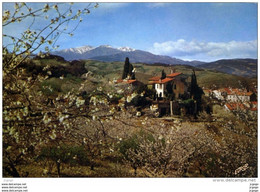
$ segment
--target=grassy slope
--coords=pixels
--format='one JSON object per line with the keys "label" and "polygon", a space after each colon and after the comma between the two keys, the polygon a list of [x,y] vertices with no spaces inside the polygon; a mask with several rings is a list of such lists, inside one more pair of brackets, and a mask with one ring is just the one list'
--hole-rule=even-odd
{"label": "grassy slope", "polygon": [[[65,75],[64,79],[56,78],[58,77],[52,77],[46,80],[40,85],[41,89],[45,95],[49,95],[49,96],[58,94],[58,92],[61,92],[66,93],[70,91],[79,89],[80,85],[81,84],[83,80],[79,77],[74,76],[68,73],[68,74]],[[44,67],[48,65],[51,67],[61,67],[67,67],[71,64],[68,62],[55,59],[48,59],[44,58],[46,59],[33,59],[34,64],[39,67]],[[51,91],[47,88],[43,88],[43,86],[49,86],[54,90],[52,91]]]}
{"label": "grassy slope", "polygon": [[215,70],[225,72],[231,74],[247,77],[256,77],[257,75],[257,60],[255,59],[234,59],[232,60],[221,60],[206,64],[200,65],[201,68]]}

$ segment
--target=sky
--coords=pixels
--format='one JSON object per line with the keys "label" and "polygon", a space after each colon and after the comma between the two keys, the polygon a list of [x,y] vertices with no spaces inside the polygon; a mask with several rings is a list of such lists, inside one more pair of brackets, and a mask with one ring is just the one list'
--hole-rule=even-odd
{"label": "sky", "polygon": [[[60,49],[79,47],[87,45],[93,46],[108,45],[115,47],[129,47],[146,51],[156,54],[169,56],[185,60],[214,61],[220,59],[245,58],[257,58],[257,3],[99,3],[99,7],[95,9],[91,9],[91,13],[85,16],[72,37],[65,35],[60,38],[56,43],[60,45]],[[10,34],[19,34],[17,26],[10,26],[2,31]],[[81,8],[89,3],[74,3],[75,8]],[[14,6],[3,2],[3,10],[12,8]],[[34,9],[45,4],[35,3],[33,5]],[[23,25],[19,30],[24,30],[27,25]]]}

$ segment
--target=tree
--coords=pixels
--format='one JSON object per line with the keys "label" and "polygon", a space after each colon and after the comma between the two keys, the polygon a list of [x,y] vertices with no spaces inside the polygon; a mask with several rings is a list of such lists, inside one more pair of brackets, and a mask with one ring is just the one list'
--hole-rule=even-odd
{"label": "tree", "polygon": [[134,170],[134,174],[136,177],[137,173],[137,169],[143,165],[143,160],[139,158],[138,151],[137,151],[140,146],[140,141],[138,135],[134,135],[129,138],[123,141],[119,144],[119,150],[121,154],[122,154],[125,161],[131,165],[131,166]]}
{"label": "tree", "polygon": [[165,74],[164,70],[162,70],[161,75],[161,79],[165,79],[166,77],[166,72]]}
{"label": "tree", "polygon": [[174,100],[175,96],[173,89],[174,84],[172,83],[174,82],[169,82],[166,84],[166,88],[165,93],[168,99],[170,100]]}
{"label": "tree", "polygon": [[197,107],[197,109],[195,109],[195,113],[196,115],[197,111],[200,111],[201,109],[201,98],[204,93],[202,89],[198,86],[196,76],[194,69],[193,68],[193,72],[191,76],[190,94],[190,98],[196,101],[195,107],[196,105]]}
{"label": "tree", "polygon": [[123,71],[122,79],[128,78],[127,77],[127,76],[129,72],[129,59],[130,58],[126,57]]}
{"label": "tree", "polygon": [[123,71],[122,78],[123,79],[129,78],[128,77],[128,75],[131,79],[135,79],[135,75],[133,75],[133,66],[129,61],[129,59],[130,58],[126,57]]}
{"label": "tree", "polygon": [[[68,127],[73,126],[75,116],[79,116],[79,110],[82,116],[88,115],[83,105],[86,101],[71,92],[65,94],[61,94],[52,100],[52,105],[48,105],[49,98],[44,96],[39,86],[44,80],[48,79],[51,72],[48,65],[43,68],[44,73],[35,75],[27,72],[24,67],[30,62],[31,55],[37,52],[45,45],[44,51],[48,53],[52,48],[56,48],[56,42],[63,33],[72,36],[77,27],[82,20],[81,15],[90,13],[90,9],[98,5],[87,4],[80,10],[74,10],[72,4],[48,3],[34,10],[31,3],[13,3],[14,7],[13,10],[5,10],[2,17],[3,21],[3,92],[3,171],[5,176],[7,175],[15,177],[26,176],[28,173],[19,172],[16,166],[22,163],[29,163],[33,161],[35,156],[39,152],[39,148],[44,144],[56,145],[64,138],[66,134],[70,134]],[[28,27],[20,36],[10,35],[5,29],[19,23],[24,24]],[[34,28],[37,23],[42,23],[41,27]],[[37,55],[44,57],[41,51]],[[51,90],[51,86],[46,88]],[[72,28],[68,29],[70,25]]]}

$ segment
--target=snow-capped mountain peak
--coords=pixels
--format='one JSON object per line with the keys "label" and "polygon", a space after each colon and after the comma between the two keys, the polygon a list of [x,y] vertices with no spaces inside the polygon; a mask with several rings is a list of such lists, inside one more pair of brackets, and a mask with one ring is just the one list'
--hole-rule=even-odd
{"label": "snow-capped mountain peak", "polygon": [[72,52],[80,54],[82,54],[95,48],[96,47],[88,46],[81,46],[83,47],[71,48],[62,50],[65,52]]}
{"label": "snow-capped mountain peak", "polygon": [[128,47],[120,47],[117,49],[125,52],[130,52],[135,51],[135,49]]}
{"label": "snow-capped mountain peak", "polygon": [[116,48],[109,45],[101,45],[96,47],[90,46],[86,45],[88,46],[85,46],[74,48],[65,49],[53,52],[54,53],[51,54],[60,56],[67,60],[88,60],[86,59],[101,61],[125,61],[125,58],[128,57],[131,59],[131,62],[156,63],[175,64],[194,64],[191,62],[185,61],[167,56],[155,55],[149,52],[140,50],[136,50],[127,46],[123,47]]}

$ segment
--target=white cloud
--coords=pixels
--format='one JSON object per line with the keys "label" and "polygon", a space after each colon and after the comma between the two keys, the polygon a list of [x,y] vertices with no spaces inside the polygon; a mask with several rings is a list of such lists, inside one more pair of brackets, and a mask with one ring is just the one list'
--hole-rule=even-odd
{"label": "white cloud", "polygon": [[168,55],[174,57],[184,58],[193,59],[191,58],[202,60],[212,60],[224,58],[257,58],[257,40],[240,42],[241,41],[219,42],[199,42],[194,40],[192,41],[187,41],[183,39],[180,39],[176,41],[169,41],[161,43],[155,42],[153,46],[149,51],[155,54]]}

